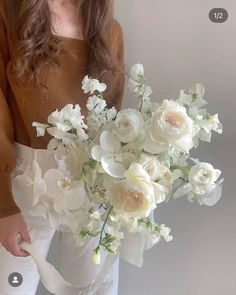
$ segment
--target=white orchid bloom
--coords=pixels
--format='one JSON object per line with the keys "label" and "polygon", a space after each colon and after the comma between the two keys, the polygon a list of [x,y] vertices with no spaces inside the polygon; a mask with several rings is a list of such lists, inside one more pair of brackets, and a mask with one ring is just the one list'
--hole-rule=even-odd
{"label": "white orchid bloom", "polygon": [[77,209],[81,208],[86,200],[86,193],[84,189],[83,181],[73,181],[69,178],[64,176],[64,175],[60,170],[56,169],[48,169],[44,175],[43,179],[44,179],[46,186],[46,193],[48,197],[52,200],[54,210],[58,213],[62,212],[65,210],[70,210]]}
{"label": "white orchid bloom", "polygon": [[[118,138],[110,131],[105,130],[101,133],[100,138],[100,145],[95,145],[91,150],[91,154],[93,159],[100,162],[105,172],[109,174],[110,176],[118,178],[123,178],[127,163],[125,165],[124,161],[118,162],[120,161],[116,161],[116,157],[118,160],[118,157],[122,157],[121,148],[121,144]],[[130,161],[132,161],[132,155],[130,152]]]}
{"label": "white orchid bloom", "polygon": [[[75,212],[75,210],[80,211],[88,205],[88,202],[85,190],[82,182],[78,181],[72,181],[57,169],[52,168],[47,170],[42,176],[42,171],[36,159],[33,162],[33,171],[32,176],[27,178],[28,183],[33,186],[32,208],[30,210],[30,214],[34,216],[41,216],[48,220],[54,228],[58,228],[58,226],[64,226],[71,229],[75,229],[78,224],[78,220],[82,221]],[[82,217],[83,212],[80,212]]]}

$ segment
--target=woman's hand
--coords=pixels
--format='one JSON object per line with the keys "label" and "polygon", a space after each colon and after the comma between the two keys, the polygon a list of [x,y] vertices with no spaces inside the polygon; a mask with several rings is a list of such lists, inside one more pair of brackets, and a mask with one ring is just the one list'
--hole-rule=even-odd
{"label": "woman's hand", "polygon": [[[12,215],[1,218],[0,219],[0,242],[5,248],[10,253],[15,256],[19,256],[24,257],[29,256],[29,253],[21,249],[19,245],[20,240],[30,243],[31,243],[31,241],[27,226],[21,213],[19,212],[20,213],[12,214]],[[20,235],[19,237],[19,233],[20,231]]]}

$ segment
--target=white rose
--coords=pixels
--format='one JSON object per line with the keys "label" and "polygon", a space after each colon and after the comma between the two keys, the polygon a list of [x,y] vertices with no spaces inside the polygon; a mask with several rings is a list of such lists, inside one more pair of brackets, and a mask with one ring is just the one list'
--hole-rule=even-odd
{"label": "white rose", "polygon": [[160,166],[161,166],[160,162],[157,158],[153,156],[149,156],[147,155],[141,154],[139,162],[147,173],[148,173],[152,181],[154,181],[159,177],[160,173]]}
{"label": "white rose", "polygon": [[129,108],[125,109],[118,112],[115,122],[115,126],[113,130],[113,131],[117,136],[121,142],[126,143],[132,142],[136,140],[141,134],[143,130],[143,125],[144,123],[142,115],[138,110]]}
{"label": "white rose", "polygon": [[215,182],[219,177],[221,173],[222,172],[218,169],[214,169],[212,165],[208,163],[204,162],[199,162],[201,163],[192,166],[190,170],[188,175],[188,179],[193,188],[193,191],[197,194],[204,194],[215,187]]}
{"label": "white rose", "polygon": [[88,93],[92,94],[96,91],[103,92],[105,91],[107,87],[106,84],[98,82],[100,80],[89,78],[87,74],[82,81],[82,88],[84,92],[84,93]]}
{"label": "white rose", "polygon": [[171,100],[165,99],[162,104],[155,112],[153,116],[151,121],[149,133],[148,132],[144,146],[144,150],[154,153],[158,153],[164,151],[168,146],[170,144],[188,153],[193,146],[193,122],[186,112],[186,108]]}
{"label": "white rose", "polygon": [[149,176],[147,172],[143,169],[141,165],[137,163],[133,163],[130,167],[125,173],[125,180],[120,182],[110,183],[108,189],[109,193],[111,197],[110,201],[114,207],[114,209],[118,214],[131,217],[148,217],[151,211],[156,208],[155,200],[154,189]]}

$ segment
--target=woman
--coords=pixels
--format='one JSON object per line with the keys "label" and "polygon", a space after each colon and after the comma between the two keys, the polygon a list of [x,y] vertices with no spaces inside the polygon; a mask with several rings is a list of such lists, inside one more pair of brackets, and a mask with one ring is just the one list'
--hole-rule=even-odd
{"label": "woman", "polygon": [[[41,158],[41,169],[49,168],[47,144],[51,136],[37,137],[31,122],[46,122],[49,114],[57,108],[61,108],[66,104],[70,103],[74,104],[79,103],[86,117],[86,104],[87,96],[81,91],[81,81],[86,74],[107,84],[108,90],[105,96],[108,106],[114,105],[117,109],[121,108],[124,89],[124,60],[123,35],[121,26],[118,21],[113,18],[113,9],[112,0],[0,0],[0,147],[0,275],[1,279],[0,294],[13,294],[18,291],[22,294],[35,294],[39,280],[37,269],[28,253],[19,248],[19,236],[22,241],[34,243],[46,258],[55,229],[49,226],[47,221],[42,218],[32,216],[28,213],[32,200],[32,188],[22,181],[16,181],[15,174],[24,174],[26,167],[32,167],[32,161],[31,156],[37,153]],[[67,281],[77,284],[85,284],[90,282],[99,272],[99,266],[95,267],[90,259],[92,244],[82,250],[74,245],[73,239],[69,233],[60,233],[61,240],[60,271]],[[103,285],[96,294],[117,294],[118,276],[118,259]],[[9,282],[10,274],[18,272],[23,276],[23,283],[16,288],[11,286]]]}

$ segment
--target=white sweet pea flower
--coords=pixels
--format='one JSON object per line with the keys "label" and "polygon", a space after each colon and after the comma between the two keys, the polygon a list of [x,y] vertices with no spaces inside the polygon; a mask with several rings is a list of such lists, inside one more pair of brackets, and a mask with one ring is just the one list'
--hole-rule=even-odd
{"label": "white sweet pea flower", "polygon": [[150,125],[150,129],[146,136],[146,139],[144,145],[144,149],[149,152],[154,153],[159,153],[165,151],[168,147],[169,144],[175,146],[180,149],[189,154],[189,150],[193,147],[193,121],[188,115],[185,108],[177,103],[173,101],[165,99],[162,105],[157,109],[153,115]]}
{"label": "white sweet pea flower", "polygon": [[113,130],[113,131],[117,136],[121,142],[125,143],[129,143],[134,141],[136,140],[143,135],[144,129],[144,124],[142,115],[138,110],[129,108],[119,111],[115,120],[115,126]]}
{"label": "white sweet pea flower", "polygon": [[95,265],[96,264],[100,264],[101,260],[101,259],[100,255],[101,257],[100,248],[99,246],[93,250],[92,255],[92,259]]}
{"label": "white sweet pea flower", "polygon": [[144,78],[144,66],[142,64],[138,63],[138,64],[133,65],[130,71],[130,74],[133,79],[138,81],[139,80]]}
{"label": "white sweet pea flower", "polygon": [[165,224],[161,224],[160,227],[160,235],[168,242],[173,240],[173,238],[170,234],[171,229],[170,228],[165,226]]}
{"label": "white sweet pea flower", "polygon": [[88,93],[92,94],[96,91],[100,92],[100,93],[105,91],[107,87],[106,84],[98,82],[100,80],[89,78],[87,74],[82,81],[82,88],[84,92],[84,93]]}
{"label": "white sweet pea flower", "polygon": [[124,174],[126,180],[118,182],[108,183],[108,193],[110,197],[111,204],[114,206],[114,210],[117,214],[126,216],[131,217],[148,217],[151,211],[156,208],[154,189],[151,181],[149,176],[145,170],[143,169],[141,165],[137,163],[133,163],[128,170]]}
{"label": "white sweet pea flower", "polygon": [[37,137],[44,136],[45,134],[45,130],[51,125],[46,124],[42,124],[38,122],[33,122],[32,125],[34,127],[36,127]]}
{"label": "white sweet pea flower", "polygon": [[113,105],[113,107],[106,110],[106,114],[107,120],[108,123],[112,121],[116,116],[117,115],[117,111],[115,107]]}
{"label": "white sweet pea flower", "polygon": [[148,99],[149,97],[153,92],[152,88],[148,85],[147,85],[137,82],[131,78],[129,78],[128,85],[130,91],[138,95],[139,97],[144,99],[144,101]]}
{"label": "white sweet pea flower", "polygon": [[[76,105],[68,104],[60,111],[56,110],[48,116],[48,122],[54,126],[47,128],[48,133],[57,139],[61,139],[65,144],[70,144],[78,135],[81,140],[87,140],[88,137],[84,130],[88,128],[86,124],[84,122],[84,117],[81,113],[81,109],[79,105],[78,104]],[[76,134],[72,133],[68,133],[74,129],[76,130]]]}
{"label": "white sweet pea flower", "polygon": [[99,220],[101,216],[100,217],[100,212],[97,210],[95,211],[94,212],[90,214],[90,218],[98,221]]}
{"label": "white sweet pea flower", "polygon": [[207,100],[206,102],[203,98],[205,91],[205,87],[200,83],[196,83],[194,88],[189,90],[189,93],[185,93],[185,89],[181,90],[180,93],[179,98],[175,101],[178,103],[182,105],[189,106],[192,108],[197,108],[197,109],[207,104]]}
{"label": "white sweet pea flower", "polygon": [[104,109],[107,106],[106,101],[95,95],[93,96],[92,96],[88,98],[87,105],[86,105],[89,111],[91,111],[93,108],[96,113],[101,113]]}
{"label": "white sweet pea flower", "polygon": [[100,99],[98,96],[94,95],[92,96],[91,96],[88,98],[86,106],[89,111],[90,111],[96,106]]}
{"label": "white sweet pea flower", "polygon": [[[105,232],[111,235],[114,239],[110,244],[109,242],[109,247],[113,253],[114,252],[116,254],[118,249],[121,244],[121,239],[125,238],[124,237],[124,233],[117,229],[113,226],[108,224],[106,224]],[[106,248],[105,249],[106,251]]]}

